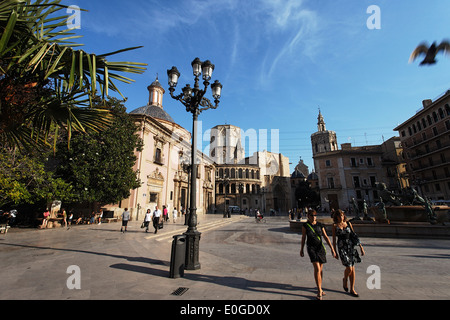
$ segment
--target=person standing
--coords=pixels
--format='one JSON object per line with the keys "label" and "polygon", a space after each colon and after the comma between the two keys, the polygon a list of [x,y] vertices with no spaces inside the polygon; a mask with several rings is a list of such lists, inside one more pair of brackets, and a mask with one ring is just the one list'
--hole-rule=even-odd
{"label": "person standing", "polygon": [[[355,282],[356,278],[355,269],[355,264],[361,262],[361,259],[355,247],[359,245],[361,251],[361,255],[364,256],[365,254],[363,247],[357,237],[351,235],[354,235],[354,231],[352,225],[345,215],[343,211],[338,209],[335,213],[333,217],[334,222],[332,230],[333,246],[336,252],[336,244],[337,246],[337,252],[339,253],[339,257],[342,263],[346,268],[344,273],[343,284],[343,289],[347,292],[350,290],[350,294],[355,297],[359,296],[355,289]],[[350,288],[348,286],[348,280],[350,280]],[[337,254],[335,259],[338,259]]]}
{"label": "person standing", "polygon": [[69,230],[73,220],[73,213],[71,210],[69,213],[68,221],[68,225],[67,230]]}
{"label": "person standing", "polygon": [[327,235],[323,224],[317,221],[317,214],[315,210],[308,210],[308,220],[302,225],[302,238],[301,243],[300,256],[304,258],[304,249],[305,241],[306,239],[307,251],[314,268],[314,276],[318,291],[317,298],[318,300],[322,300],[323,295],[325,294],[322,289],[323,269],[323,264],[327,262],[326,255],[326,249],[323,240],[324,238],[332,251],[333,257],[337,256]]}
{"label": "person standing", "polygon": [[122,226],[120,231],[122,232],[126,232],[127,230],[127,226],[128,222],[130,219],[130,211],[129,213],[128,208],[125,208],[125,210],[122,214]]}
{"label": "person standing", "polygon": [[163,216],[164,222],[167,222],[169,218],[168,215],[168,210],[166,206],[164,204],[163,209]]}
{"label": "person standing", "polygon": [[177,211],[175,206],[172,213],[173,215],[173,223],[176,223],[177,217],[178,212]]}
{"label": "person standing", "polygon": [[68,226],[67,219],[67,214],[65,209],[62,209],[62,211],[63,221],[66,229],[68,229],[67,226]]}
{"label": "person standing", "polygon": [[98,220],[98,225],[100,225],[102,221],[103,215],[103,209],[100,209]]}
{"label": "person standing", "polygon": [[154,233],[156,234],[158,230],[160,222],[162,222],[162,215],[161,210],[158,209],[158,206],[155,206],[155,209],[153,213],[153,227],[155,228],[155,232]]}

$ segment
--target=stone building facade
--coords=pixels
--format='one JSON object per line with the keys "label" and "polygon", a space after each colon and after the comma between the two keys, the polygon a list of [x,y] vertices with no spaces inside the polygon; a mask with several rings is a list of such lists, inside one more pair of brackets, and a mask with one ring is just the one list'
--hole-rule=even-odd
{"label": "stone building facade", "polygon": [[284,213],[288,211],[291,203],[290,195],[289,168],[289,159],[281,154],[266,151],[254,152],[252,156],[245,158],[245,152],[242,146],[242,136],[240,128],[232,125],[218,125],[211,130],[210,149],[210,158],[215,160],[216,164],[216,200],[217,212],[223,212],[231,206],[237,206],[248,213],[253,210],[258,209],[267,214],[271,209],[277,212]]}
{"label": "stone building facade", "polygon": [[415,188],[419,194],[433,200],[450,200],[450,194],[450,89],[434,100],[423,100],[421,109],[417,111],[414,115],[398,126],[394,130],[399,132],[406,163],[406,170],[411,186]]}
{"label": "stone building facade", "polygon": [[379,199],[378,183],[384,182],[391,191],[400,192],[402,182],[397,178],[401,175],[399,169],[404,168],[400,158],[391,156],[401,154],[401,148],[397,138],[393,138],[380,145],[354,147],[349,143],[341,144],[341,149],[338,148],[336,132],[326,130],[325,120],[319,111],[318,122],[318,131],[311,135],[311,139],[315,169],[318,177],[322,209],[329,211],[333,209],[342,209],[347,210],[350,206],[353,197],[361,210],[364,200],[369,205],[376,203]]}
{"label": "stone building facade", "polygon": [[[163,108],[162,102],[165,91],[157,79],[148,87],[149,93],[149,101],[147,105],[132,111],[130,115],[138,125],[140,129],[137,133],[143,141],[144,146],[141,152],[136,152],[137,160],[134,167],[142,186],[132,191],[130,197],[118,204],[107,206],[106,209],[115,211],[116,216],[120,215],[125,208],[129,208],[133,219],[143,219],[147,209],[154,210],[156,205],[161,209],[166,206],[170,214],[175,206],[178,211],[182,207],[188,210],[189,206],[190,182],[189,167],[191,156],[191,134],[185,129],[176,123],[173,119]],[[200,160],[197,177],[197,214],[201,215],[214,211],[215,164],[213,160],[201,152],[197,150]]]}

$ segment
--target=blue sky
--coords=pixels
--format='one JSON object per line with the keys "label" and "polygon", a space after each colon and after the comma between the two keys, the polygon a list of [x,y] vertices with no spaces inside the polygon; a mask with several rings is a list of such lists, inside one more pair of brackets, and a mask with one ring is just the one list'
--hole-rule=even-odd
{"label": "blue sky", "polygon": [[[409,65],[409,57],[414,48],[423,41],[430,43],[450,39],[450,3],[446,0],[343,0],[339,1],[325,0],[128,0],[65,0],[65,4],[76,5],[89,11],[81,13],[81,29],[77,32],[84,37],[77,42],[83,43],[85,51],[101,54],[123,48],[143,45],[142,49],[111,57],[111,61],[132,61],[148,63],[146,74],[132,76],[137,81],[131,85],[119,84],[119,88],[129,100],[125,103],[129,112],[148,103],[147,86],[155,80],[157,73],[161,83],[166,89],[163,106],[176,122],[191,131],[192,117],[180,103],[169,97],[166,70],[176,65],[181,73],[177,94],[185,83],[193,84],[191,62],[195,57],[215,63],[215,69],[212,80],[218,80],[224,85],[219,109],[206,111],[200,115],[203,132],[219,124],[232,124],[246,131],[251,129],[273,131],[279,130],[279,152],[291,159],[291,173],[301,157],[310,170],[314,169],[310,136],[317,131],[317,119],[319,106],[325,119],[327,129],[336,131],[339,144],[350,142],[355,146],[379,144],[398,133],[392,130],[420,110],[423,99],[434,99],[450,87],[450,59],[442,54],[438,56],[439,63],[431,67],[419,67],[419,61]],[[369,29],[366,24],[374,12],[366,12],[370,5],[376,5],[380,10],[380,29]],[[270,139],[267,149],[273,152]]]}

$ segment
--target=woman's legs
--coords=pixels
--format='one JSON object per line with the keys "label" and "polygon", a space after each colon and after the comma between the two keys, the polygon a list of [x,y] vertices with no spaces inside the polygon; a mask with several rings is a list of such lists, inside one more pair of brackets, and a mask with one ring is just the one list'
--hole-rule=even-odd
{"label": "woman's legs", "polygon": [[355,266],[350,267],[351,270],[349,278],[350,278],[350,293],[351,293],[356,296],[358,295],[355,290],[356,277]]}
{"label": "woman's legs", "polygon": [[314,274],[316,285],[318,290],[318,294],[317,296],[320,300],[322,297],[322,292],[323,294],[322,288],[323,270],[323,264],[322,264],[318,262],[313,262],[314,270]]}
{"label": "woman's legs", "polygon": [[350,281],[350,293],[356,296],[358,296],[358,295],[355,290],[356,276],[355,270],[355,266],[350,266],[352,267],[346,267],[344,274],[343,284],[344,286],[344,290],[347,291],[346,288],[348,289],[347,284],[349,279]]}

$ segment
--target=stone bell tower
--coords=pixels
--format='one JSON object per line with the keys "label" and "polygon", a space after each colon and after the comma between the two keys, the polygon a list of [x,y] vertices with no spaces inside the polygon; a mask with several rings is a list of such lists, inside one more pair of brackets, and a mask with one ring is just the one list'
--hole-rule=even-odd
{"label": "stone bell tower", "polygon": [[218,164],[235,164],[239,163],[243,160],[245,156],[245,152],[242,146],[241,141],[241,128],[231,125],[218,125],[211,129],[210,150],[210,157]]}
{"label": "stone bell tower", "polygon": [[313,156],[317,154],[327,152],[334,151],[338,150],[338,147],[336,134],[334,131],[326,130],[326,127],[324,119],[319,108],[318,123],[318,131],[312,134],[311,137]]}

